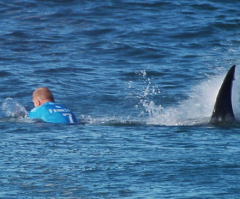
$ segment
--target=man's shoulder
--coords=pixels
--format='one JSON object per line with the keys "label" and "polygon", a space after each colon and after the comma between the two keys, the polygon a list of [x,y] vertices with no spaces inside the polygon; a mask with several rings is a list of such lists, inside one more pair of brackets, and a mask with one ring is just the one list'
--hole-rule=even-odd
{"label": "man's shoulder", "polygon": [[29,113],[28,117],[37,118],[41,118],[45,111],[44,110],[45,108],[41,106],[37,107],[36,107],[32,109]]}
{"label": "man's shoulder", "polygon": [[37,111],[37,107],[36,107],[34,108],[29,112],[31,112],[33,113]]}

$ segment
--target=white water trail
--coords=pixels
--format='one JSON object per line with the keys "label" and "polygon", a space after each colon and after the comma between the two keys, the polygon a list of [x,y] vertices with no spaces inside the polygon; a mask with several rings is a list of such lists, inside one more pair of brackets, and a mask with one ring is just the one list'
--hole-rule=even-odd
{"label": "white water trail", "polygon": [[[220,75],[212,77],[202,82],[198,85],[194,86],[190,90],[188,94],[188,99],[181,101],[177,104],[172,106],[169,108],[165,108],[161,105],[156,105],[154,101],[146,102],[141,103],[145,107],[145,111],[148,112],[149,116],[147,119],[147,124],[160,125],[172,126],[177,125],[190,125],[205,124],[209,122],[214,106],[218,92],[221,86],[226,73]],[[240,87],[239,72],[236,67],[235,77],[235,81],[233,82],[232,95],[232,100],[233,108],[235,115],[238,120],[240,119],[239,99],[239,89]]]}

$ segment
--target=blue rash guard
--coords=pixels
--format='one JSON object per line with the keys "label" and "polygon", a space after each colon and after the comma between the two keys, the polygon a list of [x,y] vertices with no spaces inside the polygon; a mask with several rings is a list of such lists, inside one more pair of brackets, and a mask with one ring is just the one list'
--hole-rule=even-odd
{"label": "blue rash guard", "polygon": [[46,122],[54,123],[69,124],[76,124],[77,122],[75,115],[67,108],[65,106],[58,104],[57,104],[54,102],[47,102],[38,107],[33,108],[30,112],[28,116],[30,118],[36,119],[40,119]]}

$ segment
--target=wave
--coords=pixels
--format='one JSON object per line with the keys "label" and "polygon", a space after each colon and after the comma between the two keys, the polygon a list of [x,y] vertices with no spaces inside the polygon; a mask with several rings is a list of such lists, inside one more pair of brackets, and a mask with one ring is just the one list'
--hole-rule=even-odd
{"label": "wave", "polygon": [[[185,99],[176,101],[176,99],[171,99],[172,95],[164,101],[160,98],[155,98],[152,96],[159,96],[163,95],[160,88],[153,84],[146,71],[140,71],[136,76],[141,76],[141,81],[144,81],[145,86],[141,91],[137,90],[138,93],[132,96],[137,103],[134,106],[136,114],[131,115],[127,109],[125,112],[117,113],[113,116],[105,115],[99,117],[95,115],[91,116],[82,115],[78,119],[80,124],[95,125],[122,126],[147,125],[174,126],[183,126],[208,125],[211,117],[217,94],[222,83],[225,73],[215,76],[208,77],[197,85],[193,85],[189,91],[185,93]],[[1,113],[3,118],[17,118],[21,120],[27,116],[28,112],[24,106],[13,98],[6,98],[2,104]],[[235,80],[233,83],[233,88],[232,99],[234,112],[236,119],[240,121],[239,95],[240,81],[240,72],[236,67]],[[133,81],[129,81],[128,89],[132,89]],[[179,88],[177,92],[182,92]],[[149,74],[152,74],[151,70]]]}

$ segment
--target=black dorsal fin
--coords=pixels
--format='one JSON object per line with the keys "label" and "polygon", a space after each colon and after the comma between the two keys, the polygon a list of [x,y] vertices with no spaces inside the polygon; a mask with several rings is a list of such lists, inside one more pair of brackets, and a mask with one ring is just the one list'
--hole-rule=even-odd
{"label": "black dorsal fin", "polygon": [[234,78],[235,68],[237,66],[233,65],[229,70],[224,80],[217,96],[214,108],[211,119],[212,119],[213,122],[224,121],[231,121],[235,120],[235,119],[232,106],[232,86]]}

